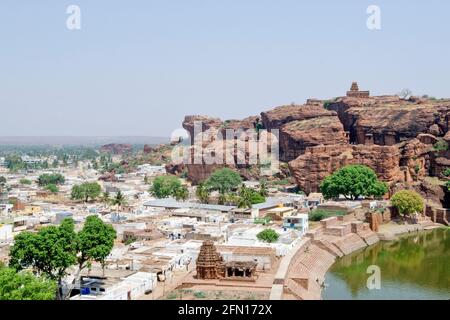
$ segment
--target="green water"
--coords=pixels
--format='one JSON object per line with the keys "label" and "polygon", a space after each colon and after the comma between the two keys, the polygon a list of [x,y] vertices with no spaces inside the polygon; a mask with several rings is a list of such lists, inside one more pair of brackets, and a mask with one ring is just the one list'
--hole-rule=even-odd
{"label": "green water", "polygon": [[[367,300],[384,299],[412,299],[417,300],[440,299],[450,299],[450,228],[441,228],[402,237],[397,241],[387,242],[382,242],[340,259],[334,264],[326,275],[325,282],[325,287],[322,293],[323,299],[328,300],[339,299],[343,300],[350,299]],[[372,275],[367,272],[367,268],[372,265],[380,267],[380,289],[367,289],[367,279]]]}

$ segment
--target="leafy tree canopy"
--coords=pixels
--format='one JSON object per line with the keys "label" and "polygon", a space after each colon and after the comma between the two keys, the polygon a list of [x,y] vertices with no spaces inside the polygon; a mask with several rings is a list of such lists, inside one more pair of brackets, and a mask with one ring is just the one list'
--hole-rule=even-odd
{"label": "leafy tree canopy", "polygon": [[51,300],[55,299],[57,286],[56,281],[43,277],[34,276],[31,272],[21,271],[23,272],[17,272],[13,268],[0,267],[0,300]]}
{"label": "leafy tree canopy", "polygon": [[82,230],[78,234],[78,250],[80,253],[78,256],[78,263],[82,268],[87,261],[97,261],[103,264],[106,258],[110,253],[114,245],[114,241],[116,237],[116,232],[113,227],[109,224],[104,223],[101,219],[96,216],[87,217]]}
{"label": "leafy tree canopy", "polygon": [[240,175],[236,172],[228,168],[223,168],[215,171],[212,174],[207,180],[206,183],[212,190],[216,190],[223,194],[231,191],[239,186],[242,182]]}
{"label": "leafy tree canopy", "polygon": [[88,203],[89,199],[94,200],[98,198],[100,196],[101,192],[101,185],[96,182],[87,182],[80,185],[76,185],[72,187],[71,196],[72,199],[77,200],[82,200]]}
{"label": "leafy tree canopy", "polygon": [[149,191],[152,195],[158,198],[166,198],[171,196],[175,196],[175,193],[182,187],[180,179],[174,176],[159,176],[154,179]]}
{"label": "leafy tree canopy", "polygon": [[39,176],[37,182],[39,186],[45,186],[51,184],[59,185],[64,184],[65,180],[64,176],[61,174],[58,173],[54,174],[43,174]]}
{"label": "leafy tree canopy", "polygon": [[331,175],[325,178],[320,187],[324,197],[328,199],[333,198],[337,198],[342,194],[346,199],[350,199],[354,200],[361,196],[366,196],[381,197],[389,190],[385,183],[379,181],[374,171],[369,167],[361,165],[349,165],[337,171]]}
{"label": "leafy tree canopy", "polygon": [[[95,216],[88,216],[81,230],[77,234],[74,230],[74,223],[72,219],[64,219],[60,226],[54,226],[44,227],[36,233],[26,232],[22,232],[15,237],[15,242],[10,251],[10,267],[18,271],[25,269],[30,268],[40,276],[45,276],[60,283],[62,278],[66,275],[67,269],[72,266],[78,265],[78,276],[80,271],[94,261],[100,262],[103,266],[106,258],[112,250],[116,236],[116,232],[111,225],[105,223],[99,218]],[[59,290],[58,298],[63,298]]]}
{"label": "leafy tree canopy", "polygon": [[398,192],[391,198],[391,202],[394,207],[398,210],[401,215],[409,215],[415,213],[419,213],[423,212],[424,206],[424,201],[422,197],[417,192],[409,190],[403,190]]}
{"label": "leafy tree canopy", "polygon": [[43,228],[36,233],[26,232],[22,232],[15,237],[15,242],[10,251],[10,266],[18,271],[31,267],[40,274],[45,275],[51,279],[55,280],[59,280],[66,274],[66,270],[76,262],[76,252],[77,240],[73,220],[69,219],[64,219],[60,226],[51,226]]}

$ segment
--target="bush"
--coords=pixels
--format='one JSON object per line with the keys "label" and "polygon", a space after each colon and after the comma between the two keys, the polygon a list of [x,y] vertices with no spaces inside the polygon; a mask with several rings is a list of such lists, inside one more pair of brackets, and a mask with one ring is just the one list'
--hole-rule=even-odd
{"label": "bush", "polygon": [[450,168],[448,168],[446,169],[441,173],[446,177],[450,177]]}
{"label": "bush", "polygon": [[424,201],[422,197],[417,193],[413,191],[409,190],[403,190],[396,193],[391,199],[392,204],[398,211],[402,215],[409,215],[415,213],[422,213],[424,208]]}
{"label": "bush", "polygon": [[166,297],[167,299],[172,300],[176,299],[178,296],[176,292],[173,292],[169,293]]}
{"label": "bush", "polygon": [[275,230],[271,229],[266,229],[257,234],[257,238],[262,241],[269,243],[272,243],[277,241],[279,237],[279,235]]}
{"label": "bush", "polygon": [[440,140],[434,144],[434,150],[438,152],[443,151],[447,151],[448,149],[448,144],[447,142],[443,140]]}
{"label": "bush", "polygon": [[266,202],[266,198],[258,192],[254,191],[251,196],[251,200],[252,204],[257,204]]}
{"label": "bush", "polygon": [[205,293],[201,291],[196,291],[198,292],[194,292],[194,296],[197,298],[201,299],[206,298],[206,294]]}
{"label": "bush", "polygon": [[47,190],[53,193],[55,193],[59,192],[59,190],[57,186],[58,185],[53,184],[49,184],[44,188]]}
{"label": "bush", "polygon": [[327,216],[325,212],[321,211],[316,211],[318,212],[312,212],[309,216],[309,220],[314,221],[320,221],[326,218],[327,218]]}
{"label": "bush", "polygon": [[19,180],[20,184],[25,185],[31,185],[32,183],[32,181],[28,179],[23,178]]}
{"label": "bush", "polygon": [[320,221],[326,218],[334,216],[341,216],[347,214],[347,211],[343,210],[330,210],[316,209],[312,211],[309,216],[309,220],[314,221]]}

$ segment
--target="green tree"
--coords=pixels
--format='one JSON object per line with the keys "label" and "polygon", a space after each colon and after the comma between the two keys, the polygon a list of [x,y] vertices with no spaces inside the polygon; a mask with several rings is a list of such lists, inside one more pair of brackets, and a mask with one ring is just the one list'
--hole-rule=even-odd
{"label": "green tree", "polygon": [[202,182],[197,185],[195,193],[196,193],[196,197],[198,198],[201,203],[209,203],[210,199],[210,196],[211,192],[208,186],[203,182]]}
{"label": "green tree", "polygon": [[149,191],[152,195],[158,198],[166,198],[171,196],[175,196],[175,192],[182,186],[180,179],[174,176],[159,176],[154,179]]}
{"label": "green tree", "polygon": [[379,181],[374,171],[369,167],[361,165],[349,165],[337,171],[324,179],[320,186],[320,188],[325,198],[329,199],[332,198],[338,198],[341,194],[347,199],[354,200],[361,196],[369,196],[380,197],[388,191],[387,185],[384,183]]}
{"label": "green tree", "polygon": [[14,244],[10,250],[10,266],[18,271],[28,268],[32,268],[39,276],[44,275],[50,279],[58,282],[59,291],[57,295],[59,299],[63,298],[61,290],[61,282],[69,267],[75,264],[77,251],[77,236],[74,230],[74,223],[72,219],[64,219],[60,226],[51,226],[43,228],[36,233],[27,232],[27,231],[21,233],[16,236]]}
{"label": "green tree", "polygon": [[0,267],[0,300],[54,300],[55,298],[57,286],[56,281],[47,278],[42,276],[36,276],[31,273],[26,271],[18,272],[12,268]]}
{"label": "green tree", "polygon": [[47,190],[53,193],[55,193],[59,192],[59,190],[56,184],[49,184],[45,186],[45,190]]}
{"label": "green tree", "polygon": [[118,210],[121,210],[122,206],[126,204],[127,203],[125,198],[121,191],[119,190],[116,194],[116,195],[112,200],[112,205],[116,205]]}
{"label": "green tree", "polygon": [[6,185],[7,181],[7,180],[4,176],[0,176],[0,185],[4,187]]}
{"label": "green tree", "polygon": [[450,191],[450,181],[447,181],[446,184],[447,190]]}
{"label": "green tree", "polygon": [[61,174],[58,173],[54,174],[43,174],[39,176],[37,182],[39,186],[45,186],[51,184],[59,185],[64,184],[65,180],[64,176]]}
{"label": "green tree", "polygon": [[398,211],[402,215],[409,215],[415,213],[422,213],[424,209],[424,201],[422,197],[417,192],[409,190],[403,190],[396,193],[391,199],[392,204]]}
{"label": "green tree", "polygon": [[262,241],[269,243],[272,243],[277,241],[279,237],[279,234],[274,230],[269,228],[267,229],[266,229],[257,234],[257,238]]}
{"label": "green tree", "polygon": [[114,245],[114,241],[116,238],[116,232],[113,227],[109,224],[104,223],[101,219],[96,216],[88,216],[82,229],[78,234],[78,250],[80,253],[78,256],[78,265],[80,270],[87,266],[87,262],[96,261],[102,265],[103,272],[104,274],[105,260],[110,253]]}
{"label": "green tree", "polygon": [[71,198],[75,200],[82,200],[86,202],[90,201],[89,200],[89,199],[94,200],[98,198],[100,196],[101,192],[101,186],[96,182],[85,182],[87,183],[83,183],[80,185],[76,185],[72,187],[71,194]]}
{"label": "green tree", "polygon": [[255,204],[262,203],[266,201],[265,197],[263,196],[258,192],[254,190],[244,186],[242,186],[239,190],[238,196],[237,199],[237,204],[239,208],[250,208]]}
{"label": "green tree", "polygon": [[231,191],[239,186],[242,182],[240,175],[236,172],[228,168],[224,168],[214,171],[208,179],[206,183],[213,190],[219,191],[219,193],[224,194]]}

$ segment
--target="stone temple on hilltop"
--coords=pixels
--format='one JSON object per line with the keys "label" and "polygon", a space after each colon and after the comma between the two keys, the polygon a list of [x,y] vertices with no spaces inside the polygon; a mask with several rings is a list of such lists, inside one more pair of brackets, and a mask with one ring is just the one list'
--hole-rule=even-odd
{"label": "stone temple on hilltop", "polygon": [[362,98],[368,98],[370,95],[370,91],[360,91],[358,86],[357,82],[353,82],[351,86],[350,91],[347,91],[347,97]]}

